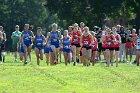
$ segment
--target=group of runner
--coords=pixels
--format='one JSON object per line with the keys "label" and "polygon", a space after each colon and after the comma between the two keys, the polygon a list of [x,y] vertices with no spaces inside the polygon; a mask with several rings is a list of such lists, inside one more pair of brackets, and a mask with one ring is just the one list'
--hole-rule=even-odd
{"label": "group of runner", "polygon": [[[89,66],[91,62],[93,67],[98,59],[100,61],[106,60],[105,61],[108,68],[111,64],[113,67],[113,63],[116,62],[116,67],[118,67],[119,60],[120,61],[122,61],[122,55],[124,55],[123,60],[123,61],[132,63],[132,56],[133,50],[136,57],[135,61],[136,61],[138,66],[139,66],[140,60],[140,30],[137,36],[136,31],[136,29],[126,29],[122,26],[118,25],[111,28],[107,27],[104,27],[103,30],[95,26],[94,31],[92,31],[82,22],[81,21],[80,26],[76,23],[75,23],[71,26],[68,27],[68,30],[64,30],[62,36],[62,32],[59,28],[58,30],[58,25],[55,23],[52,24],[52,29],[49,33],[48,31],[46,38],[42,33],[42,29],[41,27],[37,27],[37,31],[35,36],[33,32],[32,33],[32,28],[29,24],[25,24],[24,29],[25,30],[21,32],[19,31],[19,27],[17,24],[15,27],[16,31],[12,33],[11,39],[12,37],[13,41],[13,47],[15,54],[15,62],[17,59],[17,52],[21,53],[20,54],[20,59],[22,62],[24,58],[24,64],[28,64],[28,57],[29,57],[31,61],[31,49],[33,44],[35,47],[35,51],[37,59],[37,65],[40,65],[40,60],[43,60],[44,53],[46,57],[46,61],[47,65],[53,65],[57,64],[62,61],[61,60],[62,53],[64,56],[65,65],[67,65],[73,62],[74,67],[77,63],[83,63],[83,66]],[[103,53],[104,58],[101,57],[101,53]],[[130,59],[128,59],[128,55],[130,55]]]}

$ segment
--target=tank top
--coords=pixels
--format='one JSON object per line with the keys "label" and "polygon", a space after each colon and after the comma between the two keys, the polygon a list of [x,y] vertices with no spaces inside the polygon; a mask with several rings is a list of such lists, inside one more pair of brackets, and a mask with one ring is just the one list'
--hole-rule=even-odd
{"label": "tank top", "polygon": [[59,38],[58,40],[59,35],[58,31],[54,32],[54,31],[51,32],[50,41],[52,43],[59,43]]}
{"label": "tank top", "polygon": [[36,35],[35,42],[35,46],[38,47],[42,47],[43,45],[43,36],[41,34],[40,36]]}
{"label": "tank top", "polygon": [[80,37],[81,35],[77,32],[72,32],[72,42],[70,43],[75,44],[80,44]]}
{"label": "tank top", "polygon": [[23,34],[23,42],[26,43],[31,43],[32,41],[32,36],[30,31],[24,31]]}
{"label": "tank top", "polygon": [[83,34],[82,42],[83,46],[89,47],[91,43],[91,38],[88,34],[88,36],[84,36]]}
{"label": "tank top", "polygon": [[64,36],[63,41],[63,48],[66,49],[70,49],[70,38],[68,37],[65,38]]}
{"label": "tank top", "polygon": [[[105,39],[106,45],[106,47],[109,48],[114,48],[113,36],[112,38],[112,36],[108,37],[107,35],[106,37],[106,41]],[[109,39],[110,38],[110,41]]]}

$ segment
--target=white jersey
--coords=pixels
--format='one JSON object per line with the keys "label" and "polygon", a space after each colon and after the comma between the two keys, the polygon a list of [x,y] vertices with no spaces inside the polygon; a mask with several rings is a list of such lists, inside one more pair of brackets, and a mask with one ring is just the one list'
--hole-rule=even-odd
{"label": "white jersey", "polygon": [[140,49],[140,37],[137,37],[137,44],[136,49]]}

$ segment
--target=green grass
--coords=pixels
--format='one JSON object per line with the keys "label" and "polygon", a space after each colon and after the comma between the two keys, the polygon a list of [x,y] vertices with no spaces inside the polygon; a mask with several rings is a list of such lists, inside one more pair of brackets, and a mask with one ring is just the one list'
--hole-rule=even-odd
{"label": "green grass", "polygon": [[79,64],[75,67],[72,66],[72,64],[65,66],[63,63],[56,66],[48,66],[45,64],[45,60],[41,62],[41,66],[37,66],[36,63],[36,59],[34,55],[33,57],[33,61],[27,65],[23,67],[23,63],[14,63],[13,60],[14,59],[12,55],[7,55],[6,58],[6,63],[2,65],[0,65],[0,93],[140,93],[140,67],[135,66],[137,65],[132,65],[124,63],[120,63],[118,68],[114,67],[116,66],[110,67],[105,67],[105,63],[101,64],[97,63],[94,67],[90,66],[91,67],[83,67],[82,64]]}

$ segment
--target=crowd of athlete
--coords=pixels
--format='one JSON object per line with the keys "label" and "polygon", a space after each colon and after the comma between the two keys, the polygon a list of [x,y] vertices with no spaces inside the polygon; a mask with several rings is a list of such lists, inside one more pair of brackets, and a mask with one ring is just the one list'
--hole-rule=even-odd
{"label": "crowd of athlete", "polygon": [[[118,25],[111,28],[107,27],[104,27],[101,31],[101,29],[95,26],[93,31],[92,31],[82,22],[81,21],[80,26],[76,23],[75,23],[71,26],[68,27],[68,30],[64,30],[62,36],[62,32],[59,28],[58,30],[58,25],[55,23],[52,24],[52,29],[49,33],[48,31],[46,38],[42,33],[42,28],[38,26],[37,31],[35,36],[33,32],[32,33],[32,28],[29,24],[25,24],[24,29],[21,33],[19,30],[19,26],[17,24],[15,27],[16,31],[13,32],[11,37],[13,41],[13,49],[15,53],[15,62],[17,59],[17,54],[19,51],[20,55],[20,60],[23,61],[24,59],[24,64],[28,64],[29,58],[31,61],[31,50],[33,45],[35,46],[35,50],[37,61],[37,65],[40,65],[40,60],[43,60],[44,53],[45,54],[46,60],[47,65],[55,65],[61,62],[61,57],[63,53],[64,57],[65,65],[67,65],[73,62],[74,67],[77,63],[82,63],[84,67],[85,66],[89,66],[91,63],[93,67],[94,66],[97,60],[101,62],[103,61],[105,62],[107,67],[111,66],[112,65],[113,67],[113,63],[116,63],[116,67],[118,67],[118,62],[123,61],[127,63],[132,63],[132,57],[133,51],[136,56],[134,61],[138,64],[136,65],[139,66],[140,60],[140,30],[137,36],[136,31],[136,29],[127,29],[122,26]],[[103,53],[103,57],[102,58],[101,53]],[[130,57],[127,56],[130,55]]]}

